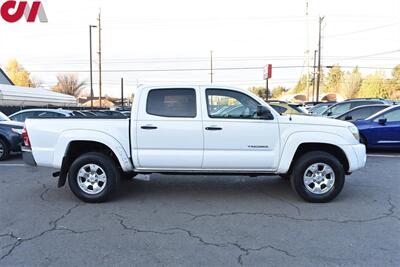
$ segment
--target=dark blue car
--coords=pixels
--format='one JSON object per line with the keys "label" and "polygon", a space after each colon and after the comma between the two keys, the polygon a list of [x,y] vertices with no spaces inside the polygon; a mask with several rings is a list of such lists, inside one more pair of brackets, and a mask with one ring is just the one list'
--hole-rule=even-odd
{"label": "dark blue car", "polygon": [[399,105],[395,106],[391,106],[363,120],[359,120],[352,123],[359,129],[361,142],[365,144],[369,148],[399,149],[400,149],[400,106]]}
{"label": "dark blue car", "polygon": [[10,121],[7,116],[0,112],[0,161],[7,159],[9,156],[10,152],[20,152],[20,146],[22,142],[22,136],[21,136],[24,125],[23,123]]}

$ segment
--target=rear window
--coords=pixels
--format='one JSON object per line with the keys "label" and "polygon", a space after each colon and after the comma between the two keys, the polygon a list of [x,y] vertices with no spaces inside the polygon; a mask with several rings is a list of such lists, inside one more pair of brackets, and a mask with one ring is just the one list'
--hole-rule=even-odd
{"label": "rear window", "polygon": [[196,107],[196,94],[194,89],[154,89],[149,92],[147,100],[146,112],[151,115],[166,117],[172,117],[193,118],[197,116]]}

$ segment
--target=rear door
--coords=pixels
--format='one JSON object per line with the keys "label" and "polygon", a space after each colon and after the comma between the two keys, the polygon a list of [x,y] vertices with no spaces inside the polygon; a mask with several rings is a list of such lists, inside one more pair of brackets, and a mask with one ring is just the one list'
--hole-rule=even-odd
{"label": "rear door", "polygon": [[[257,106],[261,104],[245,93],[234,90],[209,88],[202,92],[204,129],[204,153],[203,168],[209,170],[272,170],[276,169],[279,158],[279,130],[277,118],[270,120],[264,120],[257,117],[256,112]],[[222,112],[214,112],[214,110],[222,110]],[[235,108],[225,108],[231,106]]]}
{"label": "rear door", "polygon": [[200,102],[198,95],[199,88],[173,88],[143,89],[142,93],[139,100],[137,126],[136,124],[137,150],[139,168],[148,169],[171,169],[175,170],[186,169],[200,169],[202,164],[203,154],[203,131],[201,115]]}

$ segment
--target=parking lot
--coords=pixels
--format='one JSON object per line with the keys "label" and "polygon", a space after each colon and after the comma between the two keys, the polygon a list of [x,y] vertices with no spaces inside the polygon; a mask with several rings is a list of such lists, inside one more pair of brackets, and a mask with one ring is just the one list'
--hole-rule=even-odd
{"label": "parking lot", "polygon": [[0,266],[113,266],[236,266],[290,266],[398,266],[400,262],[400,198],[399,191],[400,155],[395,153],[376,153],[368,158],[367,167],[349,177],[343,191],[335,201],[325,204],[309,204],[299,199],[291,190],[289,182],[277,177],[258,177],[172,176],[152,175],[150,181],[127,181],[120,184],[120,195],[111,202],[100,204],[85,204],[73,196],[68,187],[58,189],[50,170],[25,167],[20,159],[15,157],[0,164]]}

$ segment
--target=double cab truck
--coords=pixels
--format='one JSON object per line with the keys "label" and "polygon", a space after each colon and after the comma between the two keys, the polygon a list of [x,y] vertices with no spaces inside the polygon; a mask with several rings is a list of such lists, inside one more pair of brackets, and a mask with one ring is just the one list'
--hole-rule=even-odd
{"label": "double cab truck", "polygon": [[199,86],[187,86],[145,86],[139,87],[135,96],[130,118],[38,118],[26,120],[22,136],[24,140],[23,155],[25,162],[30,165],[54,168],[58,171],[52,174],[58,178],[58,187],[64,186],[67,180],[72,193],[85,202],[101,202],[110,198],[116,191],[119,179],[131,178],[139,174],[161,173],[166,174],[184,174],[237,175],[258,176],[279,175],[290,180],[294,191],[304,200],[312,202],[327,202],[335,198],[342,190],[346,176],[366,165],[366,150],[364,145],[359,143],[359,133],[356,127],[348,122],[328,118],[294,115],[281,115],[261,99],[248,91],[232,87],[211,85]]}

